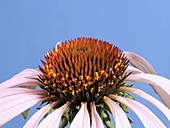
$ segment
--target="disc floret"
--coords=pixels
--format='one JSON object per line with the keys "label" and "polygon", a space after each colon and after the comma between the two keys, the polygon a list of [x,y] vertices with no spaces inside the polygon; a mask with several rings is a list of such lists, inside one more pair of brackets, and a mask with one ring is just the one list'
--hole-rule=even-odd
{"label": "disc floret", "polygon": [[76,105],[80,105],[81,102],[91,102],[100,100],[103,96],[115,93],[126,77],[125,71],[128,65],[128,61],[127,59],[119,48],[110,44],[107,42],[91,38],[77,38],[77,39],[69,41],[64,42],[60,44],[55,48],[47,53],[45,57],[46,62],[42,61],[44,67],[38,67],[42,73],[39,77],[41,82],[44,84],[40,87],[48,91],[51,96],[57,99],[61,99],[63,103],[68,101],[73,103]]}

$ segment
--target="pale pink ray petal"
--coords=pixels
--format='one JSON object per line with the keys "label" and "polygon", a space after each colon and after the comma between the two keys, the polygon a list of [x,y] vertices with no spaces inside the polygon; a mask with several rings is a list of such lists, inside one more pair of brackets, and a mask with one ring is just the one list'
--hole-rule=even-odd
{"label": "pale pink ray petal", "polygon": [[13,78],[20,77],[24,78],[22,77],[32,77],[30,78],[34,77],[32,78],[38,78],[38,74],[39,75],[42,73],[37,69],[26,69],[24,70],[12,77]]}
{"label": "pale pink ray petal", "polygon": [[165,113],[164,114],[168,119],[170,122],[170,110],[168,108],[155,98],[150,95],[139,89],[126,87],[121,87],[120,90],[122,90],[126,91],[131,92],[145,99],[154,105],[161,111],[163,112],[161,113]]}
{"label": "pale pink ray petal", "polygon": [[126,70],[126,72],[134,74],[138,74],[143,73],[142,71],[134,67],[129,65]]}
{"label": "pale pink ray petal", "polygon": [[170,80],[160,76],[150,74],[146,74],[142,73],[144,74],[135,74],[129,75],[126,79],[126,81],[137,81],[142,82],[149,83],[155,91],[160,97],[164,103],[169,109],[170,107]]}
{"label": "pale pink ray petal", "polygon": [[[6,89],[1,89],[0,92],[0,101],[1,99],[2,98],[12,96],[14,96],[19,94],[23,94],[38,95],[47,95],[47,93],[49,93],[44,90],[29,89],[23,88],[4,88]],[[23,116],[26,120],[27,114],[28,116],[29,109],[27,110],[26,111],[22,113]],[[1,106],[0,109],[2,106],[1,104]]]}
{"label": "pale pink ray petal", "polygon": [[109,95],[109,97],[124,104],[137,114],[137,115],[140,119],[145,127],[146,128],[166,128],[166,126],[156,117],[158,116],[156,116],[146,107],[140,103],[134,100],[127,98],[115,95],[111,95],[113,94]]}
{"label": "pale pink ray petal", "polygon": [[70,103],[67,103],[65,104],[61,107],[57,109],[51,113],[39,124],[37,128],[58,128],[58,126],[59,126],[62,115],[67,108],[68,108],[69,104]]}
{"label": "pale pink ray petal", "polygon": [[18,94],[32,94],[41,95],[47,93],[45,90],[38,90],[34,89],[20,88],[6,88],[1,90],[0,91],[0,99],[4,97],[10,96]]}
{"label": "pale pink ray petal", "polygon": [[24,126],[23,128],[37,128],[38,125],[42,118],[55,106],[58,102],[53,102],[55,103],[49,104],[47,105],[42,108],[35,113],[27,122]]}
{"label": "pale pink ray petal", "polygon": [[150,63],[145,59],[139,55],[133,52],[125,51],[124,52],[125,54],[129,60],[132,65],[133,66],[139,69],[145,73],[156,74],[156,72]]}
{"label": "pale pink ray petal", "polygon": [[18,86],[36,86],[41,84],[41,82],[37,81],[39,80],[28,78],[12,78],[0,84],[0,89],[8,88]]}
{"label": "pale pink ray petal", "polygon": [[[22,71],[11,78],[10,80],[17,79],[21,79],[19,78],[23,79],[22,78],[37,79],[40,78],[38,76],[43,73],[38,69],[26,69]],[[22,85],[19,87],[23,87],[31,89],[35,89],[36,87],[34,83],[33,86],[28,84],[27,86],[27,84],[25,85],[22,86]]]}
{"label": "pale pink ray petal", "polygon": [[103,123],[97,111],[96,112],[96,107],[94,102],[92,102],[91,105],[91,119],[92,121],[91,128],[104,128]]}
{"label": "pale pink ray petal", "polygon": [[71,123],[70,128],[90,128],[90,120],[89,113],[87,109],[87,103],[85,102],[86,103],[81,103],[81,107],[79,111],[76,115]]}
{"label": "pale pink ray petal", "polygon": [[19,94],[15,95],[6,97],[2,98],[1,97],[0,104],[0,112],[6,111],[7,110],[13,107],[23,103],[34,99],[38,99],[42,97],[41,95],[37,95],[23,94]]}
{"label": "pale pink ray petal", "polygon": [[25,102],[21,104],[19,104],[8,109],[4,111],[0,112],[0,126],[1,126],[9,121],[16,116],[20,114],[27,109],[33,106],[39,102],[43,100],[43,98],[36,98],[34,99],[33,99],[29,101]]}
{"label": "pale pink ray petal", "polygon": [[107,97],[105,97],[104,100],[106,104],[107,104],[110,109],[113,116],[115,120],[115,122],[116,128],[131,128],[130,122],[129,121],[125,113],[120,106],[115,103],[114,101]]}

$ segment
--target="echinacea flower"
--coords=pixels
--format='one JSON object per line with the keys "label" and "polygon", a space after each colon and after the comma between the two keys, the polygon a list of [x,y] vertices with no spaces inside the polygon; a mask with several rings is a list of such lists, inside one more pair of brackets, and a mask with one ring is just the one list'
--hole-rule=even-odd
{"label": "echinacea flower", "polygon": [[[77,39],[64,42],[58,43],[54,49],[48,52],[45,56],[45,61],[42,61],[43,66],[39,66],[37,69],[26,69],[21,72],[10,79],[0,84],[0,126],[1,126],[9,121],[13,118],[22,113],[26,116],[29,109],[37,103],[41,103],[40,108],[27,122],[23,128],[50,128],[65,127],[69,122],[71,128],[102,128],[105,126],[111,128],[115,126],[117,128],[130,128],[132,123],[127,114],[129,108],[139,117],[145,128],[166,128],[165,124],[149,109],[144,105],[133,98],[133,93],[143,98],[151,103],[159,109],[167,118],[170,122],[170,80],[160,76],[158,76],[150,64],[143,58],[135,53],[122,51],[117,47],[107,42],[91,38],[77,38]],[[139,89],[134,88],[134,82],[137,81],[147,83],[151,86],[160,97],[163,103],[152,96]],[[114,124],[110,118],[112,115],[115,123]]]}

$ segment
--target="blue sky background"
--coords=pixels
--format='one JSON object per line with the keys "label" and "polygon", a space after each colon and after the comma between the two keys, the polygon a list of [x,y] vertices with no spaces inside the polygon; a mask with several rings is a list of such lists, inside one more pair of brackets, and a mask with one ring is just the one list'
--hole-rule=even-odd
{"label": "blue sky background", "polygon": [[[80,37],[93,37],[111,42],[123,50],[133,51],[145,57],[153,66],[156,70],[158,74],[170,78],[170,63],[169,59],[170,37],[170,1],[168,0],[117,0],[62,0],[14,0],[0,0],[0,82],[3,82],[22,70],[26,68],[35,68],[41,64],[39,59],[43,59],[44,54],[55,46],[56,42],[63,41]],[[4,128],[22,128],[26,121],[20,115],[1,127]],[[168,121],[162,113],[152,105],[136,96],[136,99],[147,105],[156,115],[160,117],[165,124],[170,127],[170,125]],[[145,91],[158,98],[149,86],[145,84],[137,83],[135,86]],[[130,116],[135,122],[132,126],[143,128],[142,124],[134,113],[130,111]],[[36,107],[32,108],[29,117],[36,111]]]}

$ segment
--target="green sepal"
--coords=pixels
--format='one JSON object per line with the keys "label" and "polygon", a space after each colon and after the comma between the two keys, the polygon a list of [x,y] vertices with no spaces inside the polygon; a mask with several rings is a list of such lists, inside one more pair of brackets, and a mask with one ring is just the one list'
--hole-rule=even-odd
{"label": "green sepal", "polygon": [[129,93],[126,92],[125,95],[125,97],[130,99],[134,100],[133,96]]}
{"label": "green sepal", "polygon": [[117,95],[124,97],[129,98],[134,100],[133,96],[131,96],[133,95],[125,91],[120,91],[116,93],[119,94]]}
{"label": "green sepal", "polygon": [[101,119],[106,127],[109,128],[114,128],[114,126],[107,111],[104,111],[106,110],[102,107],[97,107],[97,110],[101,118]]}
{"label": "green sepal", "polygon": [[28,110],[25,110],[22,114],[24,118],[25,119],[26,119],[30,110],[31,109],[26,109]]}
{"label": "green sepal", "polygon": [[65,128],[66,125],[67,127],[68,121],[67,119],[64,114],[61,118],[61,123],[60,128]]}
{"label": "green sepal", "polygon": [[134,123],[134,121],[128,117],[128,119],[130,123]]}
{"label": "green sepal", "polygon": [[68,116],[69,119],[70,124],[71,123],[78,112],[78,110],[76,109],[69,111],[69,118]]}
{"label": "green sepal", "polygon": [[119,105],[123,110],[124,112],[128,113],[128,107],[125,105],[121,103],[119,103]]}
{"label": "green sepal", "polygon": [[123,87],[133,87],[134,86],[134,82],[133,84],[129,84],[125,83],[124,82]]}
{"label": "green sepal", "polygon": [[114,126],[110,118],[108,113],[106,111],[102,111],[101,116],[102,119],[107,128],[114,128]]}

